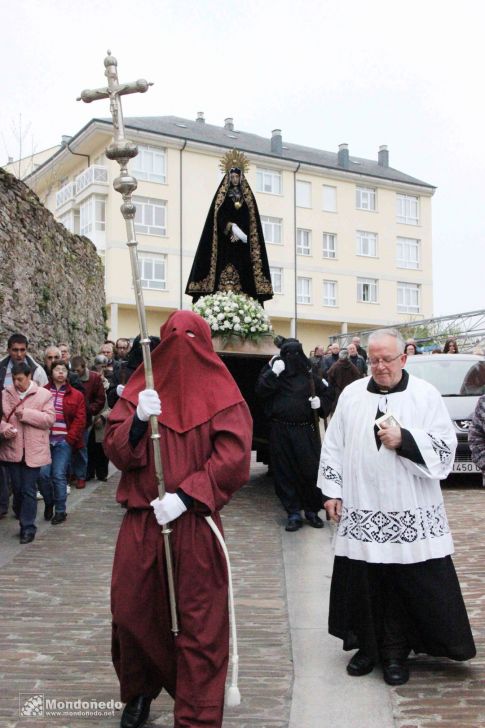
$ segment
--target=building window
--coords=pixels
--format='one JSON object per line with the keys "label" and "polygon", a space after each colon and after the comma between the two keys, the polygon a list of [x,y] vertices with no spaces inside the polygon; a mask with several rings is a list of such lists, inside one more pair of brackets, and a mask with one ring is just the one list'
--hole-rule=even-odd
{"label": "building window", "polygon": [[132,199],[136,206],[135,227],[136,232],[143,234],[165,236],[167,233],[167,203],[162,200],[138,197]]}
{"label": "building window", "polygon": [[265,216],[261,216],[261,221],[265,243],[282,244],[282,218],[277,218]]}
{"label": "building window", "polygon": [[138,258],[141,283],[143,288],[162,290],[166,290],[166,267],[167,261],[165,255],[155,255],[151,256],[139,255]]}
{"label": "building window", "polygon": [[377,234],[371,232],[365,231],[357,231],[357,255],[372,257],[377,257]]}
{"label": "building window", "polygon": [[399,268],[418,269],[420,265],[420,240],[409,238],[397,237],[397,264]]}
{"label": "building window", "polygon": [[323,232],[323,247],[322,249],[324,258],[336,258],[336,248],[337,242],[335,234],[331,233]]}
{"label": "building window", "polygon": [[300,207],[311,208],[311,182],[300,181],[296,180],[296,205]]}
{"label": "building window", "polygon": [[311,278],[301,277],[297,277],[297,303],[302,304],[311,304]]}
{"label": "building window", "polygon": [[364,278],[357,278],[357,298],[358,302],[377,303],[378,299],[378,282],[376,279]]}
{"label": "building window", "polygon": [[138,146],[138,155],[133,159],[132,166],[132,173],[137,179],[162,183],[166,183],[166,150],[161,148],[146,146]]}
{"label": "building window", "polygon": [[337,188],[333,186],[323,185],[323,211],[336,212],[337,208]]}
{"label": "building window", "polygon": [[279,294],[283,294],[283,268],[279,267],[270,267],[270,273],[273,290],[274,293]]}
{"label": "building window", "polygon": [[358,185],[356,188],[356,208],[358,209],[376,211],[376,190],[373,188],[360,187]]}
{"label": "building window", "polygon": [[297,254],[307,256],[311,256],[311,231],[306,229],[297,229]]}
{"label": "building window", "polygon": [[79,213],[79,231],[81,235],[89,236],[96,232],[105,231],[106,211],[106,202],[104,197],[95,195],[91,195],[80,204]]}
{"label": "building window", "polygon": [[397,308],[398,312],[407,313],[420,313],[420,285],[411,283],[398,282],[397,287]]}
{"label": "building window", "polygon": [[79,209],[74,209],[74,208],[69,211],[61,216],[59,220],[71,233],[76,234],[80,234],[80,214]]}
{"label": "building window", "polygon": [[397,194],[396,198],[397,204],[397,222],[408,224],[417,225],[419,222],[419,197],[401,194]]}
{"label": "building window", "polygon": [[335,307],[337,304],[337,282],[335,281],[323,280],[323,305]]}
{"label": "building window", "polygon": [[268,169],[258,168],[256,172],[256,191],[261,192],[280,195],[282,192],[282,180],[281,173]]}

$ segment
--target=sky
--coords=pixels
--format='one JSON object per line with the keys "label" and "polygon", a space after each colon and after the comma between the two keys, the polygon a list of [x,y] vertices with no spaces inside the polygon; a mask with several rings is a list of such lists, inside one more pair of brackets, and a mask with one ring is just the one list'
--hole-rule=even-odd
{"label": "sky", "polygon": [[405,0],[246,0],[239,2],[208,0],[104,0],[15,0],[0,0],[1,36],[0,165],[19,157],[56,145],[64,134],[73,135],[94,116],[108,117],[108,102],[76,103],[82,89],[105,86],[103,61],[108,48],[117,59],[121,82],[144,78],[154,83],[147,94],[123,97],[124,116],[175,115],[193,119],[203,110],[207,122],[222,126],[226,117],[233,117],[237,129],[269,137],[274,128],[281,128],[284,141],[336,152],[340,143],[348,143],[351,156],[376,159],[379,145],[388,144],[391,166],[438,187],[433,200],[433,252],[434,316],[440,316],[485,308],[485,208],[483,172],[485,41],[485,3],[481,0]]}

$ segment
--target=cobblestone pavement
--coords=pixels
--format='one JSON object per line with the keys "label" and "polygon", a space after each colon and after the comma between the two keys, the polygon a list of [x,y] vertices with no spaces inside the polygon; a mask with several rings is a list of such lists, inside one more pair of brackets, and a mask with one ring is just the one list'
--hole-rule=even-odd
{"label": "cobblestone pavement", "polygon": [[[40,694],[58,700],[118,700],[118,685],[110,660],[109,584],[114,545],[122,514],[114,499],[116,475],[108,482],[89,488],[72,508],[67,522],[57,527],[41,527],[33,544],[11,549],[18,525],[11,517],[0,522],[0,547],[10,541],[10,551],[0,570],[0,728],[89,728],[93,726],[113,727],[119,724],[120,711],[108,717],[19,718],[19,708],[29,696]],[[288,728],[293,676],[281,539],[283,519],[264,468],[254,466],[250,482],[224,510],[224,525],[234,573],[240,656],[240,687],[244,703],[237,709],[227,709],[223,728]],[[478,647],[478,657],[467,665],[418,657],[412,660],[412,677],[409,685],[389,689],[394,719],[391,725],[378,728],[409,728],[485,726],[485,697],[483,689],[485,674],[485,549],[482,533],[482,514],[485,492],[482,488],[450,488],[444,493],[457,551],[455,559]],[[163,694],[152,706],[150,727],[171,728],[171,700]],[[326,725],[324,713],[304,728],[322,728]],[[344,718],[334,728],[346,728]],[[345,711],[345,695],[338,695]]]}
{"label": "cobblestone pavement", "polygon": [[[42,525],[34,543],[12,550],[11,559],[0,569],[0,728],[23,728],[59,726],[70,728],[119,725],[120,711],[112,717],[19,718],[19,707],[31,696],[39,694],[58,700],[119,700],[118,684],[110,659],[110,630],[109,587],[114,546],[123,512],[113,500],[117,476],[95,488],[72,509],[65,524],[55,527]],[[281,549],[281,513],[275,502],[270,483],[262,474],[267,468],[254,467],[250,482],[225,510],[224,524],[234,577],[240,660],[240,688],[243,699],[241,707],[226,710],[224,728],[286,728],[288,724],[293,676],[289,638],[284,573]],[[172,727],[172,700],[163,694],[152,706],[150,726]],[[11,517],[0,522],[0,544],[18,534],[18,523]],[[38,519],[40,524],[43,508],[41,502]]]}
{"label": "cobblestone pavement", "polygon": [[446,508],[455,544],[454,560],[467,608],[477,648],[477,657],[466,663],[460,663],[421,656],[411,660],[411,680],[407,685],[391,689],[393,709],[396,728],[457,728],[485,726],[485,548],[484,529],[485,489],[480,486],[463,488],[455,486],[444,490]]}

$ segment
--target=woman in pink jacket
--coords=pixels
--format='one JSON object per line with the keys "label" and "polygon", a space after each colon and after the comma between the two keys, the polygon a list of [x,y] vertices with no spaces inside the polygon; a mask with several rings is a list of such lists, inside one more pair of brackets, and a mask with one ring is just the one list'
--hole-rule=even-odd
{"label": "woman in pink jacket", "polygon": [[37,512],[36,483],[41,467],[51,462],[49,442],[49,430],[55,420],[55,412],[50,392],[33,382],[31,368],[26,362],[14,364],[12,368],[12,384],[4,389],[2,395],[2,405],[3,413],[0,425],[0,433],[4,438],[0,443],[0,460],[8,464],[13,490],[13,508],[20,521],[20,543],[25,544],[34,540],[36,531],[35,521]]}

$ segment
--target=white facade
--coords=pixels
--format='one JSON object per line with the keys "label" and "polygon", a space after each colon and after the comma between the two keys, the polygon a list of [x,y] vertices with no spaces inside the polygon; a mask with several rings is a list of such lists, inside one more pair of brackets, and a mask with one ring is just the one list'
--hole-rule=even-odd
{"label": "white facade", "polygon": [[[246,150],[251,165],[247,177],[257,201],[261,217],[275,294],[265,305],[277,333],[287,335],[297,333],[307,351],[326,341],[331,334],[431,317],[432,311],[431,232],[431,197],[435,189],[424,183],[403,181],[382,176],[363,175],[356,161],[352,168],[332,168]],[[174,122],[174,135],[128,129],[128,136],[139,145],[139,154],[129,167],[139,184],[133,198],[137,205],[136,226],[142,280],[150,332],[155,334],[172,309],[190,307],[191,299],[183,293],[207,213],[221,175],[218,162],[231,144],[203,143],[183,137],[184,130]],[[111,338],[136,335],[138,328],[124,222],[119,209],[122,197],[111,187],[120,167],[104,157],[103,151],[111,139],[109,126],[93,121],[70,142],[70,148],[88,155],[90,159],[72,155],[65,148],[27,180],[45,203],[69,229],[91,237],[105,263],[105,285]]]}

